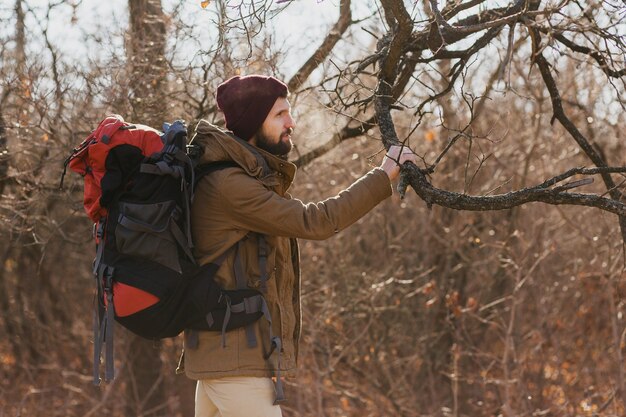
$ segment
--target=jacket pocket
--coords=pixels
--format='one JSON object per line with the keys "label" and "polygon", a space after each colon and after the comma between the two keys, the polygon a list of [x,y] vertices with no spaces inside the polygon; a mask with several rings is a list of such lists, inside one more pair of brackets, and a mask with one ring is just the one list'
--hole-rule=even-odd
{"label": "jacket pocket", "polygon": [[175,221],[179,216],[175,201],[168,201],[159,203],[147,204],[119,203],[120,212],[117,221],[117,226],[115,230],[115,238],[117,249],[122,254],[144,258],[154,261],[180,273],[181,267],[178,258],[177,240],[182,233]]}

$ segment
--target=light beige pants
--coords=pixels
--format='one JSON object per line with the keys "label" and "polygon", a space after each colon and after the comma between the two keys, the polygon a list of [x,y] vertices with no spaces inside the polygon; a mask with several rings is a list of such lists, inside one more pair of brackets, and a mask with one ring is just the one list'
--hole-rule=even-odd
{"label": "light beige pants", "polygon": [[273,405],[275,395],[274,382],[269,378],[245,377],[227,377],[218,379],[204,380],[199,380],[196,387],[195,410],[195,417],[282,417],[281,407]]}

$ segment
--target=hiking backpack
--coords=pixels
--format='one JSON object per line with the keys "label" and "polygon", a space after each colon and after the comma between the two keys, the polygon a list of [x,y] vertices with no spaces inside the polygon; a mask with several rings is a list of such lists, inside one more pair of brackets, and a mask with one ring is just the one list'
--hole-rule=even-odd
{"label": "hiking backpack", "polygon": [[[221,331],[224,345],[226,331],[246,325],[250,346],[256,345],[252,324],[262,316],[271,322],[265,301],[261,293],[238,282],[238,289],[225,291],[212,278],[229,253],[237,250],[238,243],[212,263],[200,266],[195,263],[192,251],[190,209],[194,186],[199,176],[234,164],[217,164],[194,167],[193,155],[188,154],[186,127],[182,121],[164,125],[164,133],[143,125],[126,123],[118,114],[106,118],[66,159],[65,166],[84,177],[84,208],[94,223],[96,250],[93,271],[96,283],[96,299],[94,311],[94,384],[100,384],[100,362],[103,346],[105,350],[105,381],[114,379],[113,344],[114,320],[137,335],[154,340],[176,336],[184,330]],[[259,236],[259,262],[263,276],[268,248],[263,237]],[[270,335],[272,346],[280,351],[280,339]]]}

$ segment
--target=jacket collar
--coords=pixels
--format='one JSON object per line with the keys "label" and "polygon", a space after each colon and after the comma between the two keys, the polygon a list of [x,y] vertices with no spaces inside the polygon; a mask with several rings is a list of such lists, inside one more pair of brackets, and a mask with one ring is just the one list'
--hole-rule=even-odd
{"label": "jacket collar", "polygon": [[282,158],[265,151],[238,138],[231,133],[223,130],[205,120],[200,120],[190,143],[198,145],[203,149],[203,153],[199,159],[199,163],[205,163],[229,161],[235,162],[251,176],[259,179],[266,185],[271,187],[281,184],[283,190],[287,190],[293,181],[296,171],[296,165]]}

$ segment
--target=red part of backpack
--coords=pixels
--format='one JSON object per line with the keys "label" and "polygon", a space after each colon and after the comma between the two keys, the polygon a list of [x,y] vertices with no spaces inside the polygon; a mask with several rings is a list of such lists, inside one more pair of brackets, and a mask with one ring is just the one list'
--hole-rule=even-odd
{"label": "red part of backpack", "polygon": [[145,309],[155,304],[159,301],[159,298],[148,292],[126,284],[115,282],[113,285],[113,290],[115,301],[114,306],[116,316],[123,317],[129,316],[137,312]]}
{"label": "red part of backpack", "polygon": [[149,156],[162,150],[163,144],[159,132],[152,128],[144,125],[130,124],[124,121],[120,115],[111,115],[104,119],[98,126],[78,147],[74,149],[69,159],[69,168],[84,177],[84,206],[88,215],[95,223],[107,214],[106,208],[101,206],[100,201],[102,194],[101,181],[106,172],[105,162],[110,150],[117,146],[125,144],[131,145],[140,149],[144,156]]}

